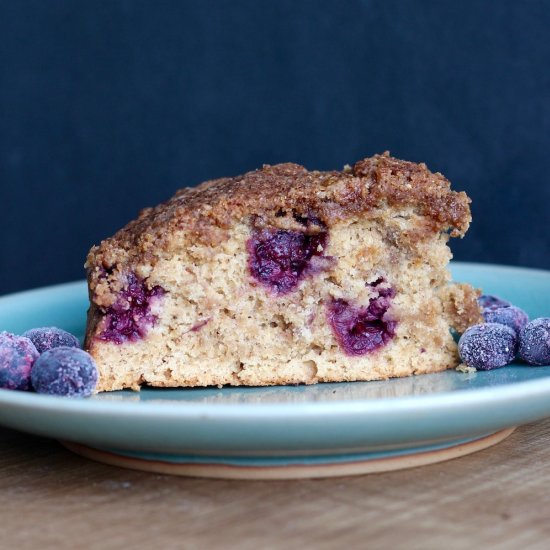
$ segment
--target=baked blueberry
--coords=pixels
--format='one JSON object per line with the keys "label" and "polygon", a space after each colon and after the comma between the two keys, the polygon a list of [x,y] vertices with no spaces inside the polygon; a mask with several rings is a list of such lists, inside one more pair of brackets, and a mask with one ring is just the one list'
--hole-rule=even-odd
{"label": "baked blueberry", "polygon": [[56,327],[42,327],[28,330],[23,335],[31,340],[40,354],[52,348],[63,346],[80,348],[79,340],[73,335],[66,331]]}
{"label": "baked blueberry", "polygon": [[[248,242],[249,262],[250,274],[261,283],[270,288],[275,294],[282,295],[291,291],[297,286],[314,256],[323,256],[323,252],[326,246],[328,236],[327,232],[323,231],[310,235],[302,232],[283,230],[265,230],[255,232]],[[315,264],[316,271],[319,264]]]}
{"label": "baked blueberry", "polygon": [[518,307],[511,305],[510,306],[492,307],[485,308],[482,313],[484,318],[487,323],[496,323],[505,325],[511,328],[518,334],[529,321],[529,317],[525,311]]}
{"label": "baked blueberry", "polygon": [[39,354],[34,345],[29,339],[6,332],[0,333],[0,388],[14,390],[30,390],[31,369]]}
{"label": "baked blueberry", "polygon": [[144,337],[150,328],[156,324],[157,317],[152,310],[152,306],[155,300],[165,295],[165,290],[157,285],[149,288],[144,280],[131,273],[127,277],[126,287],[120,293],[118,299],[114,304],[104,309],[105,316],[102,330],[98,337],[101,340],[121,344],[127,341],[136,341]]}
{"label": "baked blueberry", "polygon": [[550,365],[550,318],[544,317],[535,319],[526,325],[519,334],[519,344],[518,355],[524,361],[532,365]]}
{"label": "baked blueberry", "polygon": [[466,330],[460,338],[458,346],[461,359],[467,366],[475,368],[479,370],[490,370],[504,366],[512,362],[516,354],[517,342],[517,336],[513,329],[505,325],[494,323],[485,323],[472,326]]}
{"label": "baked blueberry", "polygon": [[499,297],[494,295],[482,295],[478,297],[478,302],[481,308],[487,308],[509,306],[513,305],[510,302]]}
{"label": "baked blueberry", "polygon": [[389,342],[395,334],[396,322],[384,319],[391,302],[390,298],[386,296],[381,296],[370,301],[368,307],[358,307],[342,299],[332,301],[328,307],[328,318],[333,332],[340,346],[345,353],[352,356],[360,356],[376,350]]}
{"label": "baked blueberry", "polygon": [[44,352],[36,361],[32,367],[31,376],[32,385],[38,393],[62,396],[77,397],[86,397],[91,395],[97,384],[98,378],[98,372],[94,361],[90,355],[81,349],[70,347],[57,347]]}

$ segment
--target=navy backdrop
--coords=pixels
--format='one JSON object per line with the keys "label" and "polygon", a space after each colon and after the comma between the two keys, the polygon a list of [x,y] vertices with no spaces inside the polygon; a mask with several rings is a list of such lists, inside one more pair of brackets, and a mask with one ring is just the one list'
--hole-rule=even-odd
{"label": "navy backdrop", "polygon": [[549,198],[550,100],[550,2],[543,0],[398,1],[394,0],[333,1],[251,0],[246,1],[6,0],[0,3],[0,293],[84,277],[82,266],[88,248],[133,218],[140,208],[167,199],[176,188],[220,176],[238,174],[267,162],[294,161],[312,168],[332,169],[384,150],[407,159],[426,162],[431,169],[440,171],[473,198],[474,222],[466,239],[453,245],[456,259],[550,268]]}

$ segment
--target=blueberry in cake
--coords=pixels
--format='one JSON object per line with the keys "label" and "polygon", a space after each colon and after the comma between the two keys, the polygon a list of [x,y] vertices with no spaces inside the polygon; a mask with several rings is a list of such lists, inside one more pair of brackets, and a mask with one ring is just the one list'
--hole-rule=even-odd
{"label": "blueberry in cake", "polygon": [[386,153],[359,161],[341,172],[310,171],[291,163],[268,166],[241,176],[210,181],[193,188],[180,189],[168,202],[142,211],[137,219],[90,251],[87,262],[90,302],[85,346],[99,367],[99,391],[143,386],[265,385],[384,379],[443,370],[459,364],[457,347],[449,328],[461,332],[481,320],[476,291],[465,284],[451,284],[447,265],[451,255],[447,242],[449,237],[463,236],[471,220],[468,196],[453,191],[443,175],[430,172],[425,165],[399,160]]}

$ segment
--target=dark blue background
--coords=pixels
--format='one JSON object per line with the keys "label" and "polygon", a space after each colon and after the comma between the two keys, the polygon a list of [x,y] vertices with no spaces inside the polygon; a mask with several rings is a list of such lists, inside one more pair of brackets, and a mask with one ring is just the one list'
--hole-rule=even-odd
{"label": "dark blue background", "polygon": [[396,156],[427,163],[431,169],[442,172],[473,198],[474,222],[466,239],[453,245],[456,259],[550,268],[549,198],[550,116],[550,1],[504,1],[290,1],[149,1],[3,0],[0,9],[0,293],[79,278],[88,248],[133,218],[139,209],[166,199],[179,187],[219,176],[238,174],[267,162],[294,161],[312,168],[333,169],[388,148]]}

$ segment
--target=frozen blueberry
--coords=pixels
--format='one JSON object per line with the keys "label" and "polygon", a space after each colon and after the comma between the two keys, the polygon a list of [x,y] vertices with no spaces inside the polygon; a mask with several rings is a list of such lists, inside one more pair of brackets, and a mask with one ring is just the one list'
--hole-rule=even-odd
{"label": "frozen blueberry", "polygon": [[482,313],[484,318],[487,323],[496,323],[505,325],[510,327],[518,334],[529,321],[529,318],[526,312],[518,307],[511,305],[512,306],[491,307],[485,308]]}
{"label": "frozen blueberry", "polygon": [[526,325],[519,334],[519,347],[518,354],[521,359],[532,365],[550,365],[550,318],[546,317],[535,319]]}
{"label": "frozen blueberry", "polygon": [[22,390],[26,391],[31,389],[30,381],[31,373],[31,369],[39,354],[34,345],[29,339],[6,332],[0,333],[0,388],[15,390]]}
{"label": "frozen blueberry", "polygon": [[483,308],[501,307],[506,306],[512,306],[511,302],[510,302],[499,297],[494,295],[481,295],[478,299],[479,305]]}
{"label": "frozen blueberry", "polygon": [[37,359],[32,368],[31,375],[32,386],[39,393],[62,396],[77,397],[87,397],[92,393],[96,386],[98,378],[97,366],[91,356],[83,350],[72,347],[57,347],[45,352]]}
{"label": "frozen blueberry", "polygon": [[459,341],[458,346],[461,359],[467,366],[475,368],[479,370],[490,370],[504,366],[512,362],[515,356],[517,345],[517,336],[513,329],[505,325],[494,323],[486,323],[472,326],[464,332]]}
{"label": "frozen blueberry", "polygon": [[62,346],[80,348],[79,340],[73,335],[68,332],[56,327],[43,327],[31,329],[22,334],[23,336],[28,338],[32,341],[39,353],[42,353],[50,349]]}

